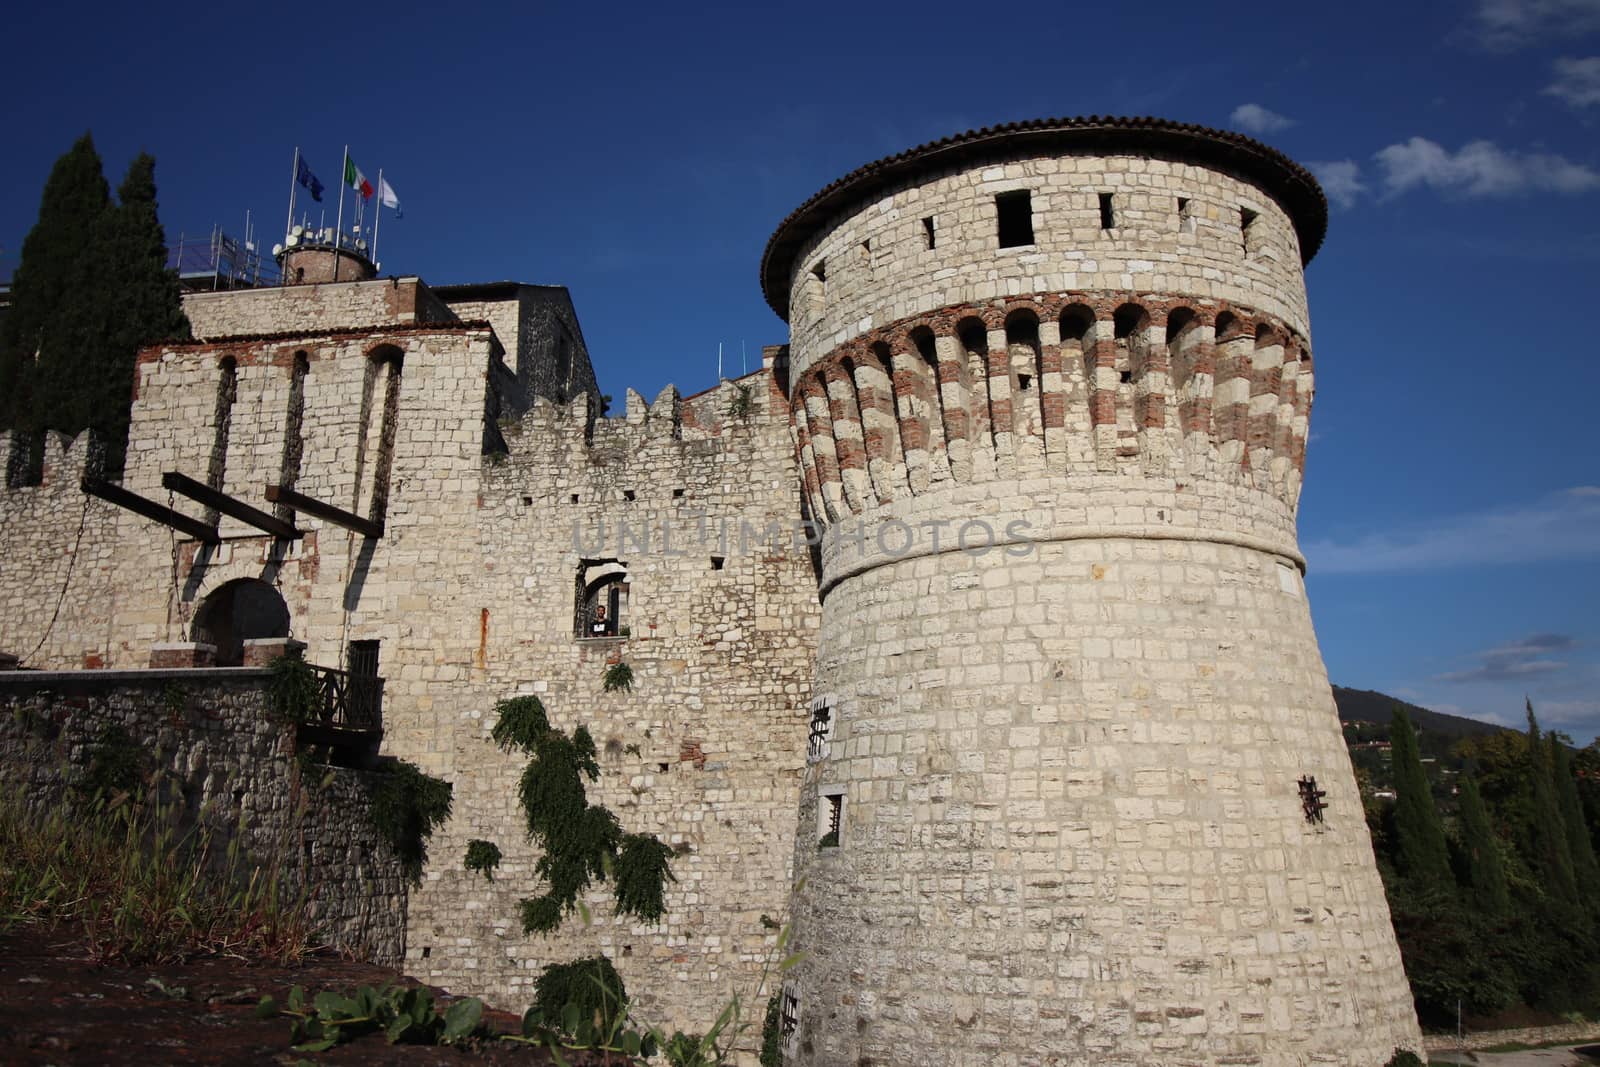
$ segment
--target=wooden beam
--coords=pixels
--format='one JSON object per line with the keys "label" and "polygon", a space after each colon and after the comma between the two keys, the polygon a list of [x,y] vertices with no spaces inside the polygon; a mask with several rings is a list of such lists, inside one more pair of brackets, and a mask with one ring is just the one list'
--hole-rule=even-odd
{"label": "wooden beam", "polygon": [[264,489],[268,502],[283,504],[296,511],[311,515],[374,539],[383,537],[385,526],[382,521],[364,518],[356,514],[304,495],[286,487],[268,483]]}
{"label": "wooden beam", "polygon": [[221,543],[217,527],[192,518],[162,504],[147,499],[116,484],[99,479],[86,478],[80,483],[83,492],[168,526],[198,541],[211,544]]}
{"label": "wooden beam", "polygon": [[222,492],[177,472],[165,472],[162,479],[162,487],[193,499],[211,509],[246,523],[278,538],[297,539],[303,534],[292,524],[260,510]]}

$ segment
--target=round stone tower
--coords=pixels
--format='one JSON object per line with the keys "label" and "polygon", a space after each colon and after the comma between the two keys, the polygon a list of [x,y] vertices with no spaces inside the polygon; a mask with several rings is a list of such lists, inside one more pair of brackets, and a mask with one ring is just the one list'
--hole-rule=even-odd
{"label": "round stone tower", "polygon": [[1235,134],[1147,118],[1023,122],[950,137],[865,166],[821,190],[781,224],[764,253],[763,286],[770,305],[791,324],[790,405],[808,512],[821,526],[823,611],[793,910],[794,947],[807,955],[785,984],[783,1014],[789,1064],[1384,1064],[1397,1046],[1420,1048],[1419,1031],[1304,590],[1295,525],[1314,375],[1302,268],[1324,238],[1327,201],[1309,173],[1270,148]]}

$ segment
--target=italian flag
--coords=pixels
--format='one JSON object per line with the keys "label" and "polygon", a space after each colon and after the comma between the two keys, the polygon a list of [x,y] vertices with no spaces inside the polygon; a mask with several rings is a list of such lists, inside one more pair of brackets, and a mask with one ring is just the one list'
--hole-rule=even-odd
{"label": "italian flag", "polygon": [[363,199],[371,198],[375,189],[347,154],[345,161],[344,181],[350,187],[358,192]]}

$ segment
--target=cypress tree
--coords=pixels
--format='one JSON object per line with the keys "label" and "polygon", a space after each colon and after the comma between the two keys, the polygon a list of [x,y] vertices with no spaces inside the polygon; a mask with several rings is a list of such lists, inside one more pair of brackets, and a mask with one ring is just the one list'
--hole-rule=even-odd
{"label": "cypress tree", "polygon": [[167,268],[167,249],[158,216],[153,156],[142,152],[132,163],[119,190],[119,204],[105,215],[94,236],[95,260],[104,280],[103,296],[87,326],[85,342],[94,345],[95,367],[86,389],[92,409],[88,420],[104,447],[107,473],[121,472],[125,455],[136,357],[140,347],[159,341],[189,338],[190,328],[182,309],[176,272]]}
{"label": "cypress tree", "polygon": [[1401,874],[1420,892],[1447,890],[1454,885],[1446,841],[1427,777],[1421,762],[1415,733],[1405,709],[1397,705],[1394,710],[1390,734],[1392,767],[1397,795],[1395,807],[1396,863]]}
{"label": "cypress tree", "polygon": [[1462,776],[1460,796],[1462,847],[1466,860],[1467,887],[1479,909],[1488,912],[1503,912],[1509,905],[1509,895],[1498,843],[1492,830],[1475,777],[1469,774]]}
{"label": "cypress tree", "polygon": [[95,230],[110,207],[109,189],[91,136],[86,133],[55,164],[44,188],[37,222],[24,241],[12,288],[12,304],[0,332],[0,416],[6,425],[28,433],[51,427],[75,432],[87,425],[87,404],[77,403],[71,393],[85,369],[70,334],[98,294],[84,286]]}
{"label": "cypress tree", "polygon": [[1571,852],[1555,789],[1554,771],[1549,749],[1543,742],[1530,699],[1526,703],[1528,723],[1528,744],[1533,801],[1528,830],[1532,865],[1540,875],[1544,891],[1550,896],[1567,902],[1577,901],[1578,895]]}
{"label": "cypress tree", "polygon": [[1548,738],[1556,797],[1572,861],[1575,883],[1580,899],[1600,905],[1600,865],[1597,861],[1577,790],[1571,755],[1567,747],[1552,733]]}

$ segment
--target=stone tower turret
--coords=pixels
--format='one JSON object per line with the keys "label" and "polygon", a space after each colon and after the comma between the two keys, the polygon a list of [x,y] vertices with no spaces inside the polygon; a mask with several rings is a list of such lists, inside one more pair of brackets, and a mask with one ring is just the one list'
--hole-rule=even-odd
{"label": "stone tower turret", "polygon": [[342,234],[336,242],[334,229],[305,231],[297,225],[288,236],[285,244],[275,247],[274,254],[281,268],[284,284],[291,285],[372,280],[376,275],[376,266],[369,257],[366,241]]}
{"label": "stone tower turret", "polygon": [[1383,1064],[1398,1045],[1420,1048],[1416,1019],[1304,591],[1295,526],[1314,376],[1302,269],[1324,237],[1327,202],[1310,174],[1273,150],[1238,135],[1155,120],[1094,118],[1023,123],[966,133],[865,166],[822,190],[781,224],[765,251],[762,282],[769,302],[791,325],[790,412],[808,512],[827,529],[812,740],[797,849],[794,946],[807,954],[784,990],[789,1064]]}

